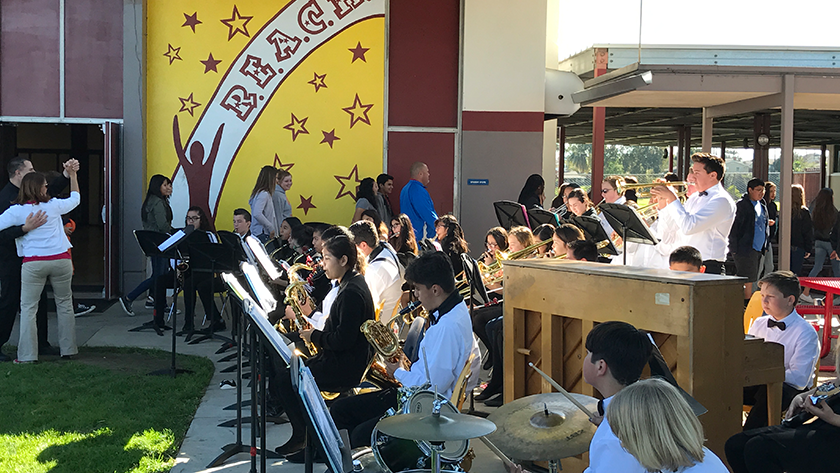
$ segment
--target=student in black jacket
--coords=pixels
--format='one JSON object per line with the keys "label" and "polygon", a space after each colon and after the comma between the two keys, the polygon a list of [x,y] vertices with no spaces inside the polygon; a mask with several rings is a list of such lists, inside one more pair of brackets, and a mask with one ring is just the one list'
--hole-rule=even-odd
{"label": "student in black jacket", "polygon": [[[320,389],[329,392],[343,392],[353,388],[360,383],[373,354],[372,348],[359,329],[364,321],[374,319],[374,306],[371,294],[364,277],[355,271],[358,255],[355,244],[344,235],[335,237],[324,243],[323,264],[328,279],[339,281],[339,290],[323,330],[306,329],[299,332],[302,338],[313,343],[317,349],[317,354],[305,361]],[[279,397],[292,426],[292,437],[284,444],[276,449],[277,453],[285,456],[292,461],[302,460],[301,452],[305,446],[306,423],[302,406],[292,384],[288,368],[283,367],[275,373]],[[308,304],[301,307],[307,317]]]}
{"label": "student in black jacket", "polygon": [[791,185],[791,198],[792,202],[791,209],[791,254],[790,269],[794,274],[798,275],[801,270],[804,260],[808,258],[814,246],[814,230],[810,211],[805,205],[806,200],[805,195],[804,188],[798,184]]}
{"label": "student in black jacket", "polygon": [[[22,236],[27,232],[46,223],[46,215],[39,211],[38,215],[32,214],[25,225],[13,227],[0,231],[0,347],[9,340],[16,316],[20,308],[21,278],[22,259],[17,253],[15,239]],[[7,167],[9,174],[9,182],[0,192],[0,213],[4,212],[18,196],[20,182],[25,175],[35,170],[30,160],[19,157],[11,159]],[[49,344],[47,328],[47,298],[45,289],[41,296],[36,318],[39,351],[39,355],[58,355],[58,350]],[[62,174],[49,184],[48,192],[50,196],[56,196],[69,185],[69,179]],[[78,165],[78,160],[72,159],[64,163],[64,167]],[[0,361],[11,361],[10,356],[0,353]]]}
{"label": "student in black jacket", "polygon": [[752,295],[753,283],[757,281],[760,268],[761,259],[769,245],[769,217],[767,207],[763,199],[765,191],[763,179],[753,178],[747,183],[747,191],[737,203],[735,217],[729,235],[729,250],[734,256],[737,276],[744,277],[748,280],[744,287],[744,298],[747,302]]}

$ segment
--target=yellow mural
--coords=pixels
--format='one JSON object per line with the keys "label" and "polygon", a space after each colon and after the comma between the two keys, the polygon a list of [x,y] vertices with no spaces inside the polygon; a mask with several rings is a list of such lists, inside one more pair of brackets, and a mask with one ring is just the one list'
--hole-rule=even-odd
{"label": "yellow mural", "polygon": [[360,179],[382,173],[384,90],[384,0],[296,0],[289,2],[192,0],[147,3],[148,33],[146,44],[146,180],[155,173],[173,177],[174,191],[171,201],[175,227],[181,224],[188,205],[199,205],[212,212],[218,229],[232,229],[232,211],[239,207],[248,208],[248,200],[260,167],[271,164],[291,171],[294,185],[287,194],[295,216],[302,220],[349,224],[353,214],[355,190]]}

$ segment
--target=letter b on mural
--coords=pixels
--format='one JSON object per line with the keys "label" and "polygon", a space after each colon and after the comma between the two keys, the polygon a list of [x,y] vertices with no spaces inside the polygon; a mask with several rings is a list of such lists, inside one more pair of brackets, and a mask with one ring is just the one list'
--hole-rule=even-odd
{"label": "letter b on mural", "polygon": [[147,178],[156,173],[171,176],[175,187],[171,201],[175,218],[172,225],[179,226],[188,206],[200,206],[210,213],[220,229],[230,229],[233,209],[247,206],[259,169],[266,164],[287,170],[293,174],[293,187],[287,194],[295,215],[305,221],[323,221],[347,224],[352,216],[356,187],[361,178],[382,172],[384,92],[384,0],[296,0],[288,2],[267,2],[259,0],[215,1],[192,0],[175,2],[147,2],[148,34],[146,45],[147,80],[146,84]]}

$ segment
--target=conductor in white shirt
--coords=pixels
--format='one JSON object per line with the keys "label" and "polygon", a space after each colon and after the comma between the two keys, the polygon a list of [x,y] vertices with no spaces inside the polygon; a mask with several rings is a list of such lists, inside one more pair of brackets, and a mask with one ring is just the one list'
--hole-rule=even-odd
{"label": "conductor in white shirt", "polygon": [[[406,268],[406,278],[414,284],[416,296],[429,313],[429,326],[419,348],[419,359],[408,367],[404,356],[396,363],[386,363],[386,370],[405,387],[419,386],[428,383],[447,399],[451,397],[461,372],[472,354],[471,373],[466,389],[470,392],[477,383],[480,364],[480,355],[477,343],[473,335],[470,315],[467,307],[455,286],[454,272],[448,257],[441,252],[430,252],[420,256]],[[351,448],[370,445],[372,429],[389,408],[397,408],[397,388],[390,388],[381,391],[363,394],[337,400],[331,407],[330,412],[338,429],[347,429],[350,434]]]}
{"label": "conductor in white shirt", "polygon": [[361,220],[350,226],[349,230],[357,247],[367,257],[367,268],[364,275],[372,296],[376,308],[380,309],[379,321],[387,326],[393,315],[402,295],[402,289],[404,269],[400,263],[396,253],[388,243],[379,241],[378,233],[372,223],[368,221]]}
{"label": "conductor in white shirt", "polygon": [[[793,398],[813,385],[815,373],[815,366],[819,357],[820,345],[817,332],[794,309],[800,293],[799,279],[791,271],[777,271],[767,275],[758,282],[761,293],[762,308],[765,314],[754,321],[747,334],[767,341],[778,343],[784,346],[785,381],[782,386],[782,409],[787,409]],[[744,387],[744,403],[753,406],[744,425],[744,431],[766,426],[768,421],[766,391],[764,386]],[[780,411],[777,417],[782,418]]]}
{"label": "conductor in white shirt", "polygon": [[600,419],[593,421],[599,425],[591,441],[589,450],[590,464],[585,473],[610,473],[618,471],[625,473],[647,473],[646,469],[628,451],[623,448],[618,438],[613,432],[605,415],[613,396],[629,385],[638,380],[651,355],[652,346],[646,335],[628,323],[615,321],[600,323],[593,328],[587,336],[585,343],[587,354],[583,364],[583,372],[584,380],[597,389],[604,398],[598,405]]}
{"label": "conductor in white shirt", "polygon": [[725,173],[725,161],[721,158],[705,153],[695,153],[691,158],[693,162],[690,172],[697,191],[683,205],[670,187],[656,186],[651,189],[651,194],[666,204],[660,211],[660,216],[672,219],[677,230],[679,246],[691,246],[700,250],[708,274],[725,274],[724,264],[726,259],[729,233],[735,217],[735,203],[721,183]]}

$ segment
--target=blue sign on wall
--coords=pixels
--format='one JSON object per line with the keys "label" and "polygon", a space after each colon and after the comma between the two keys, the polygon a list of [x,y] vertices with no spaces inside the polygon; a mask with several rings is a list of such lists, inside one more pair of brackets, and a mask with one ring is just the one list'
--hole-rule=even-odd
{"label": "blue sign on wall", "polygon": [[467,181],[467,185],[476,185],[485,186],[489,185],[489,179],[468,179]]}

